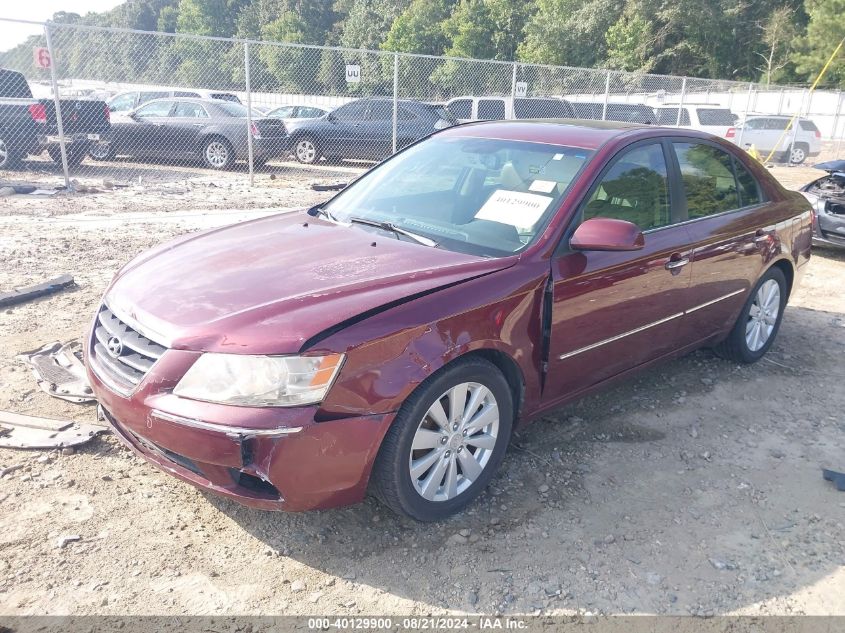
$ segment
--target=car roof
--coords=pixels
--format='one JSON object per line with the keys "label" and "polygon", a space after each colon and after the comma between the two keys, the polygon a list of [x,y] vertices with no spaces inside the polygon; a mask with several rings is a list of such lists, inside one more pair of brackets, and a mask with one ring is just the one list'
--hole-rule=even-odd
{"label": "car roof", "polygon": [[577,119],[522,119],[520,120],[508,120],[473,122],[450,127],[438,133],[445,136],[486,138],[533,142],[595,150],[611,139],[624,136],[638,136],[644,138],[659,136],[669,136],[699,138],[714,138],[710,135],[697,131],[635,123],[611,121],[588,121]]}

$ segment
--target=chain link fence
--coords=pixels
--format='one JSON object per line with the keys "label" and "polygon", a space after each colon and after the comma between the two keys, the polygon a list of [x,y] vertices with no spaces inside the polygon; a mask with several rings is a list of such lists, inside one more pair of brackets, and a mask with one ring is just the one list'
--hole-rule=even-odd
{"label": "chain link fence", "polygon": [[32,50],[18,47],[0,55],[0,179],[51,179],[129,182],[141,179],[167,181],[224,170],[239,172],[251,180],[260,171],[339,169],[360,170],[442,127],[473,120],[556,118],[621,121],[703,129],[776,159],[799,161],[840,151],[845,129],[842,93],[797,88],[604,70],[476,60],[137,31],[30,21],[44,30]]}

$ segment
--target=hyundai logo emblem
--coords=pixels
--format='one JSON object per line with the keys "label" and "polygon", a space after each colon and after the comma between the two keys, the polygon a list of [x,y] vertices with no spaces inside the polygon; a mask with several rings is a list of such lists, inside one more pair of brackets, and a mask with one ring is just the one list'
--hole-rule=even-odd
{"label": "hyundai logo emblem", "polygon": [[116,358],[120,356],[123,350],[123,346],[121,340],[116,337],[112,337],[108,339],[106,344],[107,350],[110,356]]}

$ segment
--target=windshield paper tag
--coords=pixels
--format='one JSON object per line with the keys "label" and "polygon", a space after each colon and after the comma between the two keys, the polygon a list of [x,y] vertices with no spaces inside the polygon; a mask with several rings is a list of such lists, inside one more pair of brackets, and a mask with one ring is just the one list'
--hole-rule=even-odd
{"label": "windshield paper tag", "polygon": [[528,191],[534,191],[544,193],[551,193],[554,189],[556,187],[557,183],[553,181],[543,180],[534,180],[530,186]]}
{"label": "windshield paper tag", "polygon": [[478,212],[474,218],[478,219],[489,220],[517,227],[530,227],[538,220],[551,202],[551,198],[537,194],[502,190],[496,190]]}

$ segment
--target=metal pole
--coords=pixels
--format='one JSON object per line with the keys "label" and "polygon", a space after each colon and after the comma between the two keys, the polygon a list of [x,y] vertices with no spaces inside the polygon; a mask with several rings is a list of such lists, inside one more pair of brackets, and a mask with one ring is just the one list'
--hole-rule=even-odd
{"label": "metal pole", "polygon": [[802,92],[802,96],[797,115],[793,120],[792,139],[790,144],[787,149],[787,165],[792,165],[791,156],[791,152],[795,145],[797,137],[797,132],[799,128],[802,112],[804,109],[804,101],[806,97],[807,91],[805,88]]}
{"label": "metal pole", "polygon": [[782,109],[785,91],[786,90],[782,88],[780,91],[777,114],[779,115],[782,113]]}
{"label": "metal pole", "polygon": [[602,113],[602,120],[606,120],[608,103],[610,86],[611,78],[611,71],[608,71],[606,77],[605,90]]}
{"label": "metal pole", "polygon": [[[845,136],[845,126],[843,126],[843,130],[837,142],[836,155],[840,155],[841,148],[843,139]],[[841,94],[840,97],[840,101],[838,110],[837,115],[841,117],[842,105]]]}
{"label": "metal pole", "polygon": [[250,70],[250,65],[249,44],[244,42],[244,60],[245,82],[247,105],[247,129],[248,151],[249,180],[250,186],[254,186],[254,157],[252,109]]}
{"label": "metal pole", "polygon": [[517,63],[514,62],[512,70],[511,103],[510,112],[507,118],[515,118],[515,106],[516,92],[517,74],[518,70],[517,67]]}
{"label": "metal pole", "polygon": [[392,150],[395,154],[397,150],[398,122],[398,101],[399,79],[399,61],[398,54],[394,53],[393,86],[393,101],[392,124]]}
{"label": "metal pole", "polygon": [[680,127],[682,119],[682,114],[685,95],[687,78],[685,76],[682,81],[682,86],[678,110],[676,123],[676,127]]}
{"label": "metal pole", "polygon": [[753,83],[749,83],[748,91],[747,95],[746,104],[742,126],[740,127],[740,131],[737,143],[740,148],[744,148],[742,143],[744,132],[745,126],[747,125],[747,121],[750,105],[753,88]]}
{"label": "metal pole", "polygon": [[70,191],[70,184],[68,164],[63,125],[60,100],[55,68],[56,64],[52,44],[49,23],[45,23],[44,28],[46,43],[50,59],[50,72],[54,103],[55,112],[59,137],[60,150],[66,190]]}
{"label": "metal pole", "polygon": [[836,109],[833,116],[832,129],[830,137],[831,141],[835,140],[836,136],[836,131],[838,127],[840,116],[842,100],[842,91],[838,89],[837,94],[836,104]]}

